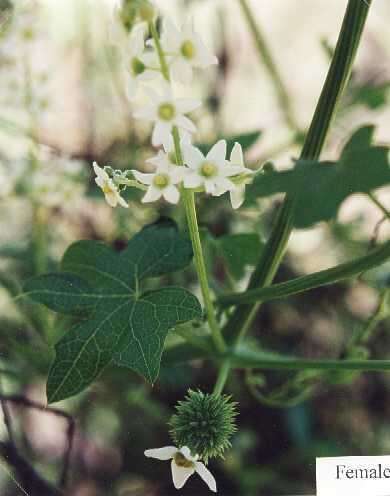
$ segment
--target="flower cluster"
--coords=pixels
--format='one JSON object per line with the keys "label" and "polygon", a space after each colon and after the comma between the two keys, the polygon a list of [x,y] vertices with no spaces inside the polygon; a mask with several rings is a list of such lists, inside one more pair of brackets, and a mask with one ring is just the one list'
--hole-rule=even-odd
{"label": "flower cluster", "polygon": [[[233,208],[239,208],[244,200],[245,184],[251,180],[253,171],[245,167],[242,149],[239,143],[235,144],[228,159],[226,141],[222,140],[217,142],[205,156],[192,142],[192,138],[198,129],[188,115],[202,105],[199,100],[175,97],[173,83],[177,82],[187,84],[192,81],[194,69],[204,69],[218,63],[217,59],[204,44],[189,21],[180,29],[169,20],[163,19],[161,36],[159,39],[152,20],[157,12],[153,4],[146,0],[138,0],[129,4],[127,14],[131,13],[131,23],[126,24],[127,29],[131,26],[126,46],[120,50],[126,74],[126,90],[130,101],[134,100],[141,87],[148,98],[149,102],[134,112],[134,117],[153,123],[152,142],[153,147],[162,147],[155,156],[146,161],[150,172],[130,171],[139,187],[148,187],[142,201],[146,203],[157,201],[161,198],[172,204],[178,204],[180,197],[180,193],[183,188],[216,196],[229,192]],[[113,177],[108,174],[108,168],[102,169],[96,165],[97,183],[104,191],[108,203],[112,206],[127,206]],[[154,31],[152,38],[145,41],[145,26],[153,27]]]}

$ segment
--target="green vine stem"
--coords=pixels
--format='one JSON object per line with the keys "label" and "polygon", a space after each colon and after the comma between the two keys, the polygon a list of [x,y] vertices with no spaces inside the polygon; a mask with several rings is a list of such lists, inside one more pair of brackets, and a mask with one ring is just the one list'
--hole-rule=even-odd
{"label": "green vine stem", "polygon": [[263,302],[298,294],[312,289],[342,281],[358,275],[383,263],[390,258],[390,241],[389,241],[364,256],[350,262],[344,263],[332,268],[321,271],[305,276],[295,278],[289,281],[240,293],[232,293],[219,297],[218,303],[224,306],[248,303]]}
{"label": "green vine stem", "polygon": [[278,69],[274,61],[270,50],[258,24],[256,22],[253,13],[250,8],[247,0],[239,0],[240,5],[245,18],[250,29],[261,61],[267,70],[272,81],[279,104],[280,109],[289,128],[298,136],[300,136],[301,132],[293,111],[290,98]]}
{"label": "green vine stem", "polygon": [[378,372],[383,371],[390,370],[390,360],[356,360],[324,359],[316,359],[316,360],[296,358],[279,358],[275,357],[269,358],[264,358],[258,357],[254,354],[237,352],[232,353],[229,358],[232,368],[246,369],[244,368],[267,370],[325,370],[330,371],[349,370]]}
{"label": "green vine stem", "polygon": [[[206,310],[206,315],[214,344],[218,352],[223,353],[226,349],[226,345],[219,325],[216,319],[216,315],[211,295],[200,237],[196,210],[194,193],[183,188],[181,194],[186,213],[187,222],[194,253],[195,264]],[[156,26],[154,22],[150,22],[149,27],[159,58],[162,73],[166,81],[170,81],[169,71],[164,52],[162,48]],[[184,164],[180,143],[180,139],[179,132],[176,126],[172,129],[172,135],[174,143],[177,164],[183,166]]]}
{"label": "green vine stem", "polygon": [[[301,155],[302,159],[318,159],[323,147],[332,121],[337,109],[337,105],[349,79],[353,63],[361,38],[371,3],[371,1],[349,0],[333,58],[308,132],[305,141]],[[257,266],[253,273],[248,286],[249,290],[267,286],[271,283],[283,258],[293,226],[293,216],[294,198],[287,196],[282,206],[276,223]],[[239,305],[235,310],[224,329],[225,336],[236,346],[247,332],[259,307],[259,303]]]}

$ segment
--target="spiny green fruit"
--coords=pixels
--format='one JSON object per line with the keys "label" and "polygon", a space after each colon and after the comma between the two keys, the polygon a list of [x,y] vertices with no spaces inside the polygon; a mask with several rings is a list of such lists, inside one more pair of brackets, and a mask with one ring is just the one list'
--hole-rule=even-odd
{"label": "spiny green fruit", "polygon": [[215,394],[206,394],[200,391],[189,390],[187,395],[183,401],[180,401],[176,407],[176,412],[171,418],[169,423],[170,427],[170,433],[176,445],[180,447],[187,446],[193,455],[198,455],[200,459],[207,463],[209,458],[216,457],[222,457],[225,450],[231,446],[230,440],[232,435],[236,430],[235,419],[237,415],[236,407],[238,403],[231,401],[231,397],[225,395],[219,396]]}

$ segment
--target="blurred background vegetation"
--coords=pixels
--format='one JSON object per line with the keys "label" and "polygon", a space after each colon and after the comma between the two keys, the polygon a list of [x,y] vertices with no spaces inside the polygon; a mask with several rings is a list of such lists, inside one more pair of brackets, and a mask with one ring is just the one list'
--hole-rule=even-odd
{"label": "blurred background vegetation", "polygon": [[[45,381],[54,346],[69,322],[38,306],[12,301],[27,277],[55,268],[68,244],[78,239],[101,239],[119,249],[141,226],[169,214],[184,226],[183,214],[164,204],[144,206],[137,192],[129,192],[130,210],[110,209],[93,183],[92,160],[118,168],[145,168],[144,159],[150,156],[149,127],[134,123],[124,89],[124,71],[112,41],[113,3],[109,0],[28,0],[0,3],[0,368],[2,393],[17,394],[45,404]],[[214,50],[221,62],[217,68],[197,77],[192,88],[182,88],[183,94],[200,97],[207,103],[194,115],[200,130],[199,142],[212,143],[216,139],[250,132],[255,139],[246,156],[256,166],[270,160],[281,170],[297,155],[325,77],[346,3],[339,0],[275,0],[271,3],[253,0],[251,4],[289,97],[281,108],[274,80],[259,57],[237,0],[161,0],[158,4],[179,22],[191,14],[201,36]],[[390,376],[384,373],[332,376],[317,382],[305,376],[305,384],[314,385],[307,397],[295,402],[296,391],[288,391],[289,402],[280,392],[285,408],[272,405],[266,393],[285,385],[291,374],[268,373],[257,377],[234,375],[228,383],[228,390],[240,404],[239,429],[226,459],[212,464],[222,495],[278,495],[314,493],[315,456],[388,454],[390,447]],[[164,362],[159,382],[152,388],[128,370],[109,369],[87,392],[59,405],[76,419],[77,425],[71,463],[69,496],[134,495],[164,496],[174,493],[166,465],[147,462],[142,450],[169,443],[166,424],[175,403],[183,397],[189,385],[209,390],[215,379],[215,370],[201,362],[173,363]],[[380,284],[390,275],[389,263],[370,275],[370,283],[340,284],[264,305],[252,329],[264,347],[312,358],[341,356],[354,330],[364,328],[374,315],[375,331],[368,344],[372,358],[385,358],[390,348],[390,320],[383,314],[376,318],[381,296]],[[387,0],[375,0],[353,76],[322,158],[335,158],[352,130],[365,123],[376,123],[378,142],[389,142],[390,34],[388,27],[390,5]],[[264,199],[232,216],[227,199],[203,198],[198,208],[214,291],[244,287],[262,241],[266,238],[281,198]],[[337,220],[294,233],[277,280],[312,272],[365,253],[368,246],[389,238],[390,229],[380,208],[363,195],[353,195],[343,204]],[[23,455],[48,479],[56,481],[67,447],[66,422],[57,416],[18,405],[9,406],[17,441]],[[5,496],[20,495],[20,491],[0,462],[0,493]],[[206,490],[195,477],[183,490],[184,495],[204,494]],[[196,289],[195,274],[190,270],[171,279]],[[259,234],[245,241],[245,259],[237,270],[237,260],[242,258],[242,238],[226,238],[254,230]],[[378,200],[390,209],[389,187],[377,191]],[[7,439],[6,427],[0,424],[0,439]],[[170,343],[181,340],[173,332]]]}

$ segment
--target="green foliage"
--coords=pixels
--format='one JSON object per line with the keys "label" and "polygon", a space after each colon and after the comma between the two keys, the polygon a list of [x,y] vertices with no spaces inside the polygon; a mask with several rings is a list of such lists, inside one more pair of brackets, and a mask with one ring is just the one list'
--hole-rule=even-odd
{"label": "green foliage", "polygon": [[222,457],[225,450],[231,446],[230,439],[232,435],[236,430],[235,419],[237,415],[236,407],[236,403],[231,401],[230,396],[223,395],[219,396],[212,394],[206,394],[200,391],[189,390],[187,395],[184,401],[180,401],[176,407],[176,412],[172,417],[169,423],[171,428],[170,432],[173,439],[178,447],[188,446],[192,454],[196,454],[207,463],[209,458],[216,457]]}
{"label": "green foliage", "polygon": [[[246,133],[225,137],[221,137],[221,139],[225,139],[227,143],[227,156],[229,157],[235,143],[237,142],[241,145],[244,152],[249,149],[258,141],[261,136],[262,132],[260,131],[254,131]],[[201,150],[204,155],[211,149],[212,144],[204,143],[199,143],[195,145]]]}
{"label": "green foliage", "polygon": [[371,125],[361,128],[356,131],[345,146],[338,162],[321,162],[305,160],[298,160],[293,169],[279,172],[271,172],[257,175],[252,185],[248,186],[247,193],[250,198],[264,197],[277,193],[286,193],[295,199],[294,206],[294,225],[298,228],[308,227],[320,221],[326,221],[335,217],[342,202],[350,195],[356,193],[368,193],[373,190],[390,183],[389,150],[385,147],[372,145],[372,141],[374,129]]}
{"label": "green foliage", "polygon": [[366,83],[353,85],[354,86],[350,92],[348,102],[349,105],[354,105],[358,104],[363,105],[372,110],[376,110],[383,106],[387,103],[390,86],[390,82],[383,82],[385,83],[374,84],[370,84]]}
{"label": "green foliage", "polygon": [[197,299],[185,289],[174,287],[163,288],[153,291],[141,292],[142,280],[174,272],[187,266],[192,258],[191,242],[179,234],[176,225],[171,221],[167,220],[146,227],[130,240],[126,249],[118,254],[102,243],[93,241],[78,241],[65,252],[61,267],[63,272],[48,274],[30,279],[25,286],[25,293],[36,301],[57,312],[74,315],[83,315],[83,319],[71,329],[56,345],[56,357],[48,378],[47,393],[49,402],[55,402],[78,393],[88,386],[110,362],[135,370],[153,384],[158,376],[161,357],[167,332],[179,322],[184,322],[201,317],[201,308]]}
{"label": "green foliage", "polygon": [[264,245],[257,233],[243,233],[241,234],[236,234],[228,235],[218,238],[216,241],[228,268],[233,277],[238,280],[244,276],[246,266],[253,266],[257,263]]}

